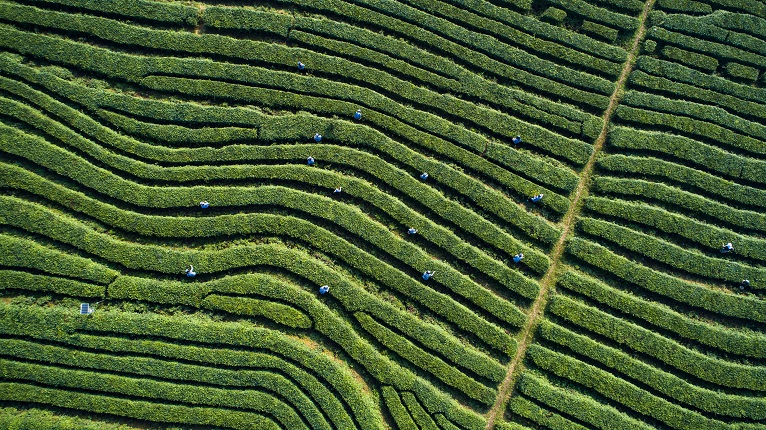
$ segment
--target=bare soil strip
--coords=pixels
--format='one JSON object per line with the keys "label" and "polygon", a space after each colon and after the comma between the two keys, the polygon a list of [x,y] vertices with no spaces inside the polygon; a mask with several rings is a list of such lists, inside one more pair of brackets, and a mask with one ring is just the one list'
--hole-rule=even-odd
{"label": "bare soil strip", "polygon": [[541,287],[528,315],[527,320],[519,335],[520,339],[516,353],[507,368],[506,376],[499,387],[496,402],[487,414],[487,425],[486,430],[493,430],[497,417],[503,413],[515,382],[523,367],[521,361],[533,339],[533,333],[542,315],[549,297],[549,291],[554,284],[557,272],[566,241],[572,231],[573,223],[581,210],[583,197],[587,195],[590,180],[595,162],[605,143],[607,137],[608,125],[624,91],[625,83],[635,64],[640,44],[646,34],[646,20],[656,0],[648,0],[640,16],[640,25],[634,38],[632,46],[605,112],[602,129],[594,144],[594,150],[583,170],[572,200],[570,208],[563,220],[561,236],[553,248],[551,254],[551,265],[541,281]]}

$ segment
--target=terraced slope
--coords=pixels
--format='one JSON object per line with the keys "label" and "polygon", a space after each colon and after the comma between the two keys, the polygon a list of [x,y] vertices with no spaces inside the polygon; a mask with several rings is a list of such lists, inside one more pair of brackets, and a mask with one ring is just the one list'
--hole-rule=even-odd
{"label": "terraced slope", "polygon": [[[766,427],[764,400],[763,202],[763,107],[763,11],[727,0],[669,5],[631,0],[557,1],[410,0],[278,1],[251,6],[240,2],[184,2],[65,0],[0,1],[0,373],[0,423],[87,428],[483,429],[529,427]],[[78,315],[80,302],[97,303],[93,315]],[[735,288],[742,277],[753,281],[745,293]],[[718,254],[719,245],[734,242],[734,253]],[[183,276],[189,264],[198,276]]]}
{"label": "terraced slope", "polygon": [[[756,79],[763,73],[766,48],[764,10],[759,2],[657,2],[649,16],[646,38],[615,113],[604,150],[596,163],[596,172],[564,255],[565,266],[557,278],[555,291],[536,330],[534,344],[529,347],[505,416],[510,421],[550,428],[668,428],[681,429],[766,428],[766,321],[764,239],[761,221],[766,208],[763,165],[766,140],[763,130],[766,95]],[[728,241],[735,247],[731,253],[719,252]],[[751,285],[739,288],[745,278]]]}

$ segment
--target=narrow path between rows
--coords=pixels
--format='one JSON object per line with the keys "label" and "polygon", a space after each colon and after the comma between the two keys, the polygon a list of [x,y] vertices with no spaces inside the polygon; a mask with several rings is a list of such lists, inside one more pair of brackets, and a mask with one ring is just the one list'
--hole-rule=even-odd
{"label": "narrow path between rows", "polygon": [[486,430],[492,430],[498,417],[502,417],[516,381],[523,367],[522,361],[528,347],[532,342],[535,329],[544,312],[549,296],[549,291],[555,283],[556,274],[566,242],[573,229],[573,221],[577,218],[582,207],[582,201],[588,192],[588,187],[596,160],[606,141],[608,128],[612,116],[623,94],[626,81],[634,67],[641,42],[646,34],[646,20],[656,0],[647,0],[639,19],[640,25],[636,32],[631,48],[604,115],[602,129],[594,144],[594,150],[583,170],[572,200],[570,208],[563,220],[561,236],[553,248],[551,254],[551,265],[541,281],[541,287],[528,315],[526,322],[519,335],[520,340],[515,354],[507,368],[506,376],[500,385],[495,403],[488,413]]}

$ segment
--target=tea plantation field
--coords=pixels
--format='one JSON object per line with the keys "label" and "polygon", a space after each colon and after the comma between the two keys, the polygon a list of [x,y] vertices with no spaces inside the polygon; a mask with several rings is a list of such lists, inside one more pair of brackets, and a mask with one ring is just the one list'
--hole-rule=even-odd
{"label": "tea plantation field", "polygon": [[632,429],[766,429],[766,2],[762,0],[235,0],[180,1],[118,0],[0,0],[0,429],[411,429],[415,430]]}

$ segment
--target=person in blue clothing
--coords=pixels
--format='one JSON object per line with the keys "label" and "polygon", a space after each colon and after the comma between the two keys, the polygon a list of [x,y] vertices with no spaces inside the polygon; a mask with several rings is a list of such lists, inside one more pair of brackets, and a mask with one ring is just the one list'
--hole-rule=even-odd
{"label": "person in blue clothing", "polygon": [[324,285],[319,288],[319,293],[323,295],[329,292],[329,287],[328,285]]}
{"label": "person in blue clothing", "polygon": [[739,290],[745,290],[745,289],[750,287],[750,281],[746,279],[744,279],[740,284],[739,288],[741,289]]}
{"label": "person in blue clothing", "polygon": [[342,187],[337,187],[333,192],[333,194],[338,194],[342,192]]}
{"label": "person in blue clothing", "polygon": [[303,71],[305,69],[305,65],[301,62],[299,61],[297,65],[297,67],[299,71]]}
{"label": "person in blue clothing", "polygon": [[428,280],[433,276],[435,272],[427,270],[427,271],[424,272],[422,276],[422,279],[427,281]]}
{"label": "person in blue clothing", "polygon": [[318,133],[315,133],[314,138],[315,142],[320,143],[322,139],[322,135]]}
{"label": "person in blue clothing", "polygon": [[424,172],[420,175],[420,179],[424,180],[428,179],[429,176],[428,173]]}
{"label": "person in blue clothing", "polygon": [[531,201],[535,203],[540,202],[543,198],[543,193],[539,194],[530,198],[530,202]]}
{"label": "person in blue clothing", "polygon": [[205,201],[201,201],[199,204],[202,209],[207,209],[209,206],[209,202]]}
{"label": "person in blue clothing", "polygon": [[516,145],[520,144],[522,141],[521,137],[522,136],[518,135],[512,139],[512,143],[513,141],[514,145]]}
{"label": "person in blue clothing", "polygon": [[416,229],[412,227],[411,226],[408,230],[408,234],[413,235],[417,233],[417,229]]}
{"label": "person in blue clothing", "polygon": [[520,263],[520,262],[524,257],[523,253],[519,253],[519,254],[514,255],[513,259],[514,263]]}
{"label": "person in blue clothing", "polygon": [[196,273],[192,265],[190,265],[188,269],[185,270],[185,273],[187,277],[192,278],[196,276]]}
{"label": "person in blue clothing", "polygon": [[309,166],[313,166],[315,163],[315,159],[313,157],[309,156],[307,159],[307,163]]}
{"label": "person in blue clothing", "polygon": [[361,120],[362,116],[361,110],[358,110],[354,113],[353,118],[356,120]]}
{"label": "person in blue clothing", "polygon": [[733,251],[733,247],[732,243],[727,243],[723,245],[720,251],[722,253],[729,253],[729,252]]}

